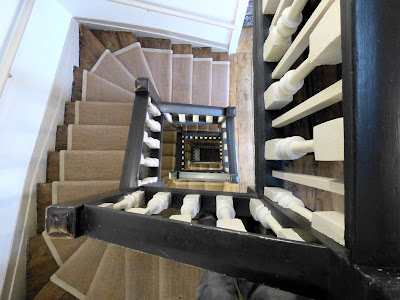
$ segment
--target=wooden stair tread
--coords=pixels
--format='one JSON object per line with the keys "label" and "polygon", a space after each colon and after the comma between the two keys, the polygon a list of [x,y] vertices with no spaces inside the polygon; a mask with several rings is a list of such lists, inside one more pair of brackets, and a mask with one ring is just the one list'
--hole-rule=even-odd
{"label": "wooden stair tread", "polygon": [[190,44],[172,44],[171,49],[173,50],[174,54],[192,54],[192,45]]}
{"label": "wooden stair tread", "polygon": [[105,48],[111,50],[109,51],[114,52],[122,48],[123,48],[121,44],[118,36],[116,32],[115,31],[95,30],[91,30],[91,31],[98,40],[102,43]]}
{"label": "wooden stair tread", "polygon": [[192,51],[194,58],[212,58],[212,51],[211,47],[201,47],[195,48],[197,47],[193,48],[192,47]]}
{"label": "wooden stair tread", "polygon": [[87,29],[84,25],[80,25],[80,67],[84,69],[90,70],[101,56],[104,52],[106,48],[104,46],[93,34],[91,31]]}
{"label": "wooden stair tread", "polygon": [[126,47],[137,42],[137,38],[136,37],[132,32],[118,31],[116,33],[118,37],[122,48]]}
{"label": "wooden stair tread", "polygon": [[170,39],[151,38],[147,37],[138,37],[137,39],[139,43],[140,43],[142,48],[146,48],[165,49],[170,49],[172,48],[172,44]]}
{"label": "wooden stair tread", "polygon": [[50,282],[47,283],[33,299],[34,300],[50,300],[48,299],[57,300],[75,300],[79,299],[75,297],[57,285],[50,281]]}

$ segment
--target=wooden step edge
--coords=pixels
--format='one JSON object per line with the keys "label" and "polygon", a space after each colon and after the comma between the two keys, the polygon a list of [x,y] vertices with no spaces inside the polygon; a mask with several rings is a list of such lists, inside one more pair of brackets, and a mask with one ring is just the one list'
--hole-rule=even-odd
{"label": "wooden step edge", "polygon": [[113,52],[117,51],[123,48],[118,37],[118,36],[115,31],[101,30],[97,30],[91,29],[93,30],[90,30],[97,39],[102,43],[105,48],[111,50],[109,51]]}
{"label": "wooden step edge", "polygon": [[60,163],[60,152],[59,152],[53,151],[55,152],[49,152],[48,154],[47,167],[46,179],[47,178],[46,182],[48,183],[52,183],[54,181],[59,181]]}
{"label": "wooden step edge", "polygon": [[52,204],[52,183],[40,183],[38,184],[37,185],[37,234],[41,234],[45,229],[45,224],[46,208]]}
{"label": "wooden step edge", "polygon": [[43,287],[33,300],[46,300],[50,299],[57,300],[75,300],[79,299],[75,297],[57,285],[50,281]]}
{"label": "wooden step edge", "polygon": [[[26,283],[26,299],[31,299],[40,292],[41,289],[49,282],[51,275],[57,271],[59,267],[52,255],[42,235],[39,235],[29,240],[28,244],[27,253]],[[47,298],[50,299],[56,299],[54,298]]]}
{"label": "wooden step edge", "polygon": [[64,125],[74,124],[75,122],[75,102],[66,102],[65,105],[64,121]]}
{"label": "wooden step edge", "polygon": [[200,47],[198,48],[192,48],[193,57],[196,58],[212,58],[212,51],[211,47]]}
{"label": "wooden step edge", "polygon": [[80,24],[80,34],[79,38],[80,40],[80,67],[90,71],[104,52],[106,49],[104,46],[86,26]]}
{"label": "wooden step edge", "polygon": [[229,54],[226,52],[212,52],[212,57],[214,61],[229,61]]}
{"label": "wooden step edge", "polygon": [[164,49],[166,49],[171,50],[172,46],[172,43],[170,39],[153,38],[145,37],[138,37],[137,39],[139,43],[140,43],[142,48]]}
{"label": "wooden step edge", "polygon": [[172,44],[171,50],[172,49],[174,54],[192,54],[192,45],[190,44]]}
{"label": "wooden step edge", "polygon": [[56,136],[56,140],[55,151],[67,150],[68,146],[68,125],[58,125],[57,128]]}
{"label": "wooden step edge", "polygon": [[137,42],[137,38],[135,34],[132,32],[121,31],[117,31],[117,35],[119,40],[122,47],[123,48],[124,48],[133,44]]}

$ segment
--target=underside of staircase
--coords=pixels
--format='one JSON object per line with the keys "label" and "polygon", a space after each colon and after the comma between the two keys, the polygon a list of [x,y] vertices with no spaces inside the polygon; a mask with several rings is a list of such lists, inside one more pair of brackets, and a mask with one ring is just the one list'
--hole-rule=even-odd
{"label": "underside of staircase", "polygon": [[[170,102],[225,107],[229,106],[229,57],[227,53],[213,53],[210,48],[193,48],[189,44],[173,45],[168,39],[136,38],[134,33],[93,30],[80,26],[80,66],[74,68],[74,79],[71,102],[66,103],[64,124],[57,127],[56,151],[48,153],[47,182],[38,186],[38,236],[30,241],[28,252],[27,285],[27,299],[194,299],[201,273],[200,269],[141,253],[103,242],[82,237],[72,240],[50,240],[44,232],[44,218],[46,206],[57,203],[65,203],[115,192],[119,185],[135,93],[134,89],[136,77],[149,77],[163,102]],[[232,185],[227,183],[184,181],[170,181],[168,175],[175,165],[175,153],[176,131],[172,128],[163,131],[162,177],[168,187],[176,188],[219,191],[232,191]],[[206,132],[218,130],[212,125],[188,125],[184,128],[191,131]],[[211,164],[203,168],[218,168]]]}

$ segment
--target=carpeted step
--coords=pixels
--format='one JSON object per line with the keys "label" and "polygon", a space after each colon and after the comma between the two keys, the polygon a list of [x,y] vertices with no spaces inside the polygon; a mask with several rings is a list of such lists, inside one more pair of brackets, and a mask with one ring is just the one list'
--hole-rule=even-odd
{"label": "carpeted step", "polygon": [[111,50],[106,49],[102,55],[90,71],[92,73],[124,89],[134,93],[135,89],[135,78],[110,51]]}
{"label": "carpeted step", "polygon": [[213,61],[212,72],[212,87],[211,104],[212,106],[225,107],[229,106],[229,94],[230,72],[230,61]]}
{"label": "carpeted step", "polygon": [[66,103],[65,120],[66,124],[95,125],[105,125],[126,126],[130,125],[133,103],[118,103],[96,102],[86,102],[79,101],[72,103]]}
{"label": "carpeted step", "polygon": [[173,65],[172,72],[173,70],[172,81],[172,98],[171,102],[178,103],[192,104],[192,92],[193,70],[193,54],[173,54]]}
{"label": "carpeted step", "polygon": [[133,103],[136,94],[130,92],[125,89],[118,86],[100,77],[95,74],[91,73],[86,70],[83,71],[82,94],[82,101],[110,102],[127,103]]}
{"label": "carpeted step", "polygon": [[68,125],[67,150],[125,150],[128,136],[129,126],[121,126],[99,125]]}
{"label": "carpeted step", "polygon": [[171,102],[172,92],[172,58],[173,54],[172,50],[164,49],[142,48],[144,54],[149,67],[153,77],[159,93],[161,101]]}
{"label": "carpeted step", "polygon": [[70,150],[62,150],[60,153],[59,181],[77,181],[118,180],[120,179],[125,152],[126,151],[92,151]]}
{"label": "carpeted step", "polygon": [[51,278],[51,281],[79,299],[84,299],[91,285],[101,261],[108,244],[102,241],[90,239],[87,239],[83,244],[62,266]]}
{"label": "carpeted step", "polygon": [[87,198],[93,199],[102,197],[106,193],[110,193],[112,192],[117,193],[119,188],[119,180],[103,180],[99,181],[52,181],[52,204],[60,204],[67,203],[73,201],[79,200],[83,200]]}
{"label": "carpeted step", "polygon": [[169,299],[164,297],[159,297],[159,257],[127,249],[125,253],[126,257],[125,290],[126,300],[147,299]]}
{"label": "carpeted step", "polygon": [[163,178],[167,177],[168,179],[169,176],[169,172],[172,170],[162,170],[161,173],[161,178]]}
{"label": "carpeted step", "polygon": [[201,273],[201,269],[195,267],[182,264],[165,259],[159,259],[159,291],[160,295],[159,299],[196,299],[196,295],[197,287],[200,281]]}
{"label": "carpeted step", "polygon": [[83,236],[73,239],[50,239],[44,230],[42,233],[43,237],[55,260],[60,267],[74,254],[87,239],[87,237]]}
{"label": "carpeted step", "polygon": [[192,104],[210,106],[211,104],[212,80],[212,71],[213,63],[212,58],[193,58],[193,81]]}
{"label": "carpeted step", "polygon": [[113,53],[115,56],[124,66],[135,78],[141,77],[145,77],[149,78],[154,85],[157,92],[157,87],[154,80],[148,64],[145,57],[142,49],[140,43],[137,42],[129,46],[121,49]]}
{"label": "carpeted step", "polygon": [[91,285],[86,296],[86,300],[107,300],[111,299],[116,300],[125,300],[125,265],[126,267],[125,253],[126,249],[120,246],[109,243],[94,277]]}

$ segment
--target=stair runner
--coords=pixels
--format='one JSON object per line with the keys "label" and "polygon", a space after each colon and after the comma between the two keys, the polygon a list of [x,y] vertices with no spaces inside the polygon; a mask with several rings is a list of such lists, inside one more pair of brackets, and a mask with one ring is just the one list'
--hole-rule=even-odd
{"label": "stair runner", "polygon": [[[47,174],[48,180],[51,184],[51,203],[63,203],[118,190],[134,97],[134,82],[137,77],[149,77],[163,101],[181,103],[218,106],[224,107],[229,106],[229,61],[214,61],[210,48],[192,49],[190,45],[171,45],[170,40],[140,39],[142,46],[132,33],[119,33],[103,31],[91,31],[81,25],[80,32],[80,68],[75,68],[72,102],[66,103],[65,124],[58,128],[56,152],[50,153]],[[201,273],[199,269],[175,263],[163,259],[83,237],[73,240],[51,240],[43,232],[43,236],[60,269],[50,278],[52,282],[79,299],[195,299],[196,289]],[[165,131],[163,143],[162,178],[167,181],[169,171],[174,169],[176,131]],[[166,185],[174,188],[220,190],[224,189],[224,183],[170,181]],[[45,299],[46,291],[38,293],[37,299]],[[194,130],[216,129],[203,124],[203,129],[199,126]],[[46,285],[50,290],[54,290],[54,285]]]}

